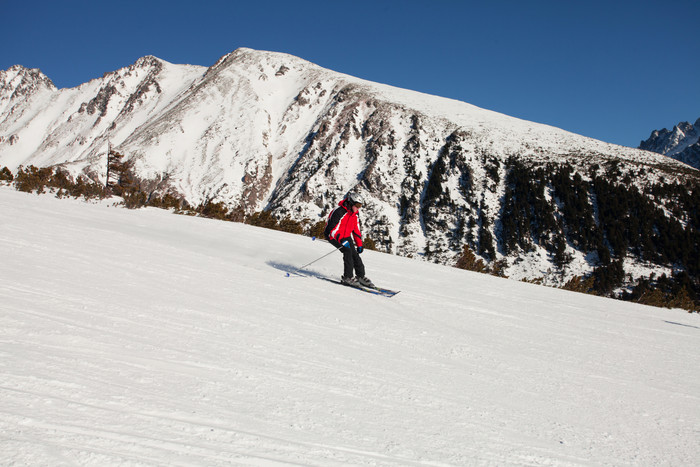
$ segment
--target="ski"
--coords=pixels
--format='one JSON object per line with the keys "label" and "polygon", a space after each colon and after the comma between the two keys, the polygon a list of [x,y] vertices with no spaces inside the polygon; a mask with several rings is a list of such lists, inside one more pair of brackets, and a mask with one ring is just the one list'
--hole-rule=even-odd
{"label": "ski", "polygon": [[401,292],[379,287],[368,287],[360,285],[355,286],[347,284],[342,281],[318,275],[312,275],[304,273],[300,270],[289,272],[286,273],[286,277],[291,277],[291,275],[302,277],[312,277],[359,290],[365,292],[390,298]]}
{"label": "ski", "polygon": [[365,292],[390,298],[394,296],[400,292],[378,287],[368,287],[360,285],[353,285],[347,284],[339,280],[333,279],[326,277],[318,276],[314,276],[319,279],[326,280],[326,281],[352,288]]}
{"label": "ski", "polygon": [[397,294],[401,292],[400,291],[396,291],[384,288],[378,287],[374,286],[376,287],[369,287],[369,289],[378,291],[379,292],[383,295],[388,297],[392,297]]}

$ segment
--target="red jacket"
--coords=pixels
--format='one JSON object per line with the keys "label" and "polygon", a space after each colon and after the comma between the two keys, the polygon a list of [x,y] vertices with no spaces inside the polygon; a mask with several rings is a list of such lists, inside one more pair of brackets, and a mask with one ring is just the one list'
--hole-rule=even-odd
{"label": "red jacket", "polygon": [[325,231],[326,238],[340,242],[348,238],[353,238],[357,247],[362,247],[362,236],[359,224],[359,219],[357,213],[353,211],[351,207],[346,206],[343,199],[336,208],[329,215]]}

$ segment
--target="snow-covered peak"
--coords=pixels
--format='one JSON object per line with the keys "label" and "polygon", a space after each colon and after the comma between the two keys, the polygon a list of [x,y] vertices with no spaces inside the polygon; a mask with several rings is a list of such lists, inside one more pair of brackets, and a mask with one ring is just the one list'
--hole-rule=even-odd
{"label": "snow-covered peak", "polygon": [[56,87],[51,80],[38,69],[32,69],[26,68],[21,65],[15,65],[6,70],[0,70],[0,122],[2,122],[7,114],[14,112],[14,107],[18,105],[21,107],[26,105],[26,101],[30,99],[37,94],[56,91]]}
{"label": "snow-covered peak", "polygon": [[9,90],[20,90],[33,87],[33,85],[45,87],[51,90],[56,90],[55,86],[51,80],[37,68],[30,69],[20,65],[15,65],[6,70],[0,70],[0,89],[4,94]]}
{"label": "snow-covered peak", "polygon": [[686,122],[681,122],[669,130],[665,128],[661,130],[654,130],[648,139],[640,143],[640,149],[642,149],[662,154],[686,163],[696,168],[700,168],[700,118],[693,124]]}
{"label": "snow-covered peak", "polygon": [[674,147],[670,148],[667,154],[673,156],[683,151],[690,146],[697,143],[700,139],[700,125],[691,125],[685,121],[683,124],[680,124],[674,128],[674,142],[676,143]]}
{"label": "snow-covered peak", "polygon": [[147,55],[138,59],[134,64],[133,67],[141,67],[141,68],[145,67],[158,66],[168,62],[163,61],[157,57],[151,55]]}
{"label": "snow-covered peak", "polygon": [[[281,83],[296,80],[295,90],[316,85],[335,92],[342,92],[343,98],[372,105],[379,103],[386,107],[392,107],[400,111],[439,121],[447,128],[461,128],[480,138],[496,141],[501,151],[510,153],[519,151],[524,143],[558,153],[576,151],[582,148],[593,148],[600,152],[613,152],[618,157],[629,158],[630,152],[624,148],[569,132],[552,126],[524,120],[501,113],[482,108],[465,102],[366,80],[324,68],[303,59],[284,53],[241,48],[223,57],[208,71],[219,71],[227,68],[246,75],[252,83],[258,82],[259,87],[273,88],[272,92],[279,96]],[[271,77],[287,79],[268,81]]]}
{"label": "snow-covered peak", "polygon": [[206,71],[204,67],[185,65],[174,65],[152,56],[145,56],[131,65],[104,75],[76,87],[57,90],[53,83],[37,70],[28,70],[15,66],[0,76],[4,83],[0,97],[0,163],[13,169],[20,165],[46,166],[81,160],[88,166],[97,163],[106,150],[108,141],[121,141],[166,107]]}

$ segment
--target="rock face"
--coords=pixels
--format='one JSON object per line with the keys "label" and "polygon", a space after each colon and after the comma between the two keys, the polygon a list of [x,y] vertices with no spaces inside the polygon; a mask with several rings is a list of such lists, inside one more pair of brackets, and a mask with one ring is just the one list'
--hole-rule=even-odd
{"label": "rock face", "polygon": [[665,128],[661,130],[654,130],[651,134],[649,139],[641,142],[639,148],[645,150],[663,154],[685,163],[697,169],[700,169],[700,118],[693,125],[688,122],[682,122],[677,125],[670,131]]}
{"label": "rock face", "polygon": [[[686,236],[686,242],[697,242],[697,225],[690,206],[699,180],[698,171],[665,156],[609,144],[544,125],[520,120],[461,102],[378,84],[337,73],[286,54],[238,49],[208,68],[172,64],[147,56],[132,65],[72,89],[56,89],[41,72],[15,67],[0,74],[0,167],[61,165],[75,172],[81,171],[104,183],[108,142],[133,163],[134,172],[147,185],[178,194],[194,205],[214,200],[250,213],[265,209],[277,216],[315,222],[324,218],[346,191],[357,190],[368,200],[362,214],[363,230],[384,251],[452,264],[466,246],[491,265],[498,262],[509,277],[528,279],[545,276],[547,281],[560,284],[572,277],[616,264],[637,276],[690,268],[678,254],[653,252],[665,228]],[[627,204],[614,207],[611,202],[624,199]],[[641,214],[651,221],[634,222]]]}

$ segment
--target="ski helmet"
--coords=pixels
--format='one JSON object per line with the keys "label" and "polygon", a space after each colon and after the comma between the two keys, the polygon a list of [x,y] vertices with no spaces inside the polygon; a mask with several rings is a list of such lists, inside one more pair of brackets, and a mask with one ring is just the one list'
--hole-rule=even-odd
{"label": "ski helmet", "polygon": [[361,205],[364,204],[364,200],[362,196],[359,194],[355,192],[349,192],[346,196],[346,200],[349,206],[357,205]]}

